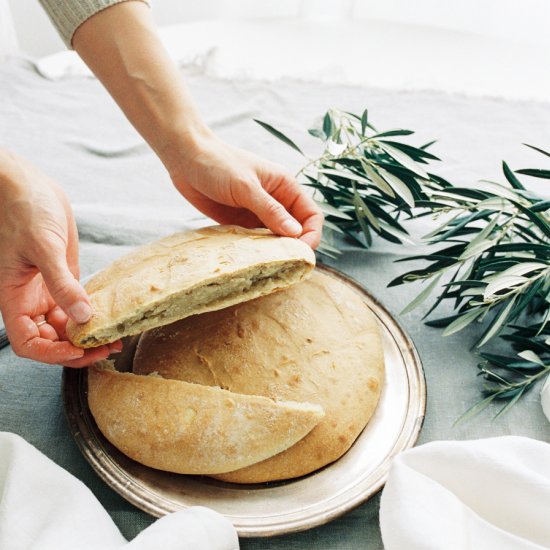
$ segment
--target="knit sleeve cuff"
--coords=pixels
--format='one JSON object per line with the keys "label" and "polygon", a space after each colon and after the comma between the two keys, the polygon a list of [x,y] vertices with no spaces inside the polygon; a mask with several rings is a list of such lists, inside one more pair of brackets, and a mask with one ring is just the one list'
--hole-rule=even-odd
{"label": "knit sleeve cuff", "polygon": [[[72,39],[74,34],[78,27],[93,15],[109,7],[129,0],[39,0],[68,49],[72,49]],[[150,6],[150,0],[138,0],[140,1]]]}

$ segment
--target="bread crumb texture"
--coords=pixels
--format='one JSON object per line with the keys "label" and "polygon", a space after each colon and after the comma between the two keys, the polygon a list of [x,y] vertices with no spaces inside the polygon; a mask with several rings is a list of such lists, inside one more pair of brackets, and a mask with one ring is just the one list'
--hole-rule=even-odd
{"label": "bread crumb texture", "polygon": [[67,335],[74,345],[84,348],[95,347],[194,315],[223,308],[286,288],[303,280],[309,275],[315,264],[315,257],[310,247],[297,239],[277,236],[264,229],[249,230],[235,226],[213,226],[193,231],[178,233],[139,248],[119,259],[94,277],[85,287],[90,297],[94,313],[87,323],[78,325],[71,321],[67,325]]}

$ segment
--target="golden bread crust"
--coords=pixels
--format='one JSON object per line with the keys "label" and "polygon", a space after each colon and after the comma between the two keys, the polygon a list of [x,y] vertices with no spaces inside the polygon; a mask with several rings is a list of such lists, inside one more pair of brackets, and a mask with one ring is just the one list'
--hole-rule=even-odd
{"label": "golden bread crust", "polygon": [[139,376],[114,370],[108,362],[101,362],[88,369],[88,400],[90,409],[98,426],[107,439],[129,457],[147,466],[176,473],[193,474],[210,474],[226,472],[257,462],[284,450],[306,435],[323,417],[322,407],[313,404],[275,401],[265,397],[237,394],[215,387],[202,386],[176,380],[167,380],[157,376]]}
{"label": "golden bread crust", "polygon": [[205,386],[220,387],[239,394],[261,395],[274,399],[316,403],[325,410],[325,416],[307,436],[285,451],[253,465],[214,477],[238,483],[253,483],[297,477],[313,471],[337,459],[347,451],[370,419],[377,405],[384,379],[384,363],[382,345],[377,322],[360,295],[338,280],[315,271],[311,278],[284,291],[233,306],[229,308],[189,318],[145,333],[140,339],[134,360],[134,372],[140,374],[158,373],[165,378],[181,380]]}

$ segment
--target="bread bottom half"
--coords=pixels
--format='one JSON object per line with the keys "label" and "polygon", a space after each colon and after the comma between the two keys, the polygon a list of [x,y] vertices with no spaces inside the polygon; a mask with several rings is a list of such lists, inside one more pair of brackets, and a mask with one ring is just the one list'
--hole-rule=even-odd
{"label": "bread bottom half", "polygon": [[256,483],[293,478],[310,473],[336,460],[346,452],[367,424],[376,408],[384,381],[384,362],[382,345],[377,322],[359,294],[340,281],[316,270],[310,279],[285,290],[220,310],[194,316],[143,334],[139,341],[133,364],[134,373],[142,375],[154,374],[169,379],[218,388],[239,394],[261,396],[280,401],[304,402],[320,405],[325,415],[308,434],[284,451],[245,467],[212,475],[218,479],[238,483]]}
{"label": "bread bottom half", "polygon": [[238,394],[218,388],[163,378],[157,375],[143,376],[116,371],[108,360],[91,367],[88,372],[88,403],[98,427],[108,440],[129,457],[147,466],[166,471],[185,474],[219,474],[252,464],[279,453],[304,437],[325,415],[319,404],[275,400],[260,396]]}

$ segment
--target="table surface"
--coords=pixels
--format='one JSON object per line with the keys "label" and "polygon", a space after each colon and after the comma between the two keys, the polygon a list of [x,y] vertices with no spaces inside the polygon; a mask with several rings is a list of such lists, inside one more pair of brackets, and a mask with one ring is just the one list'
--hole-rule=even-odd
{"label": "table surface", "polygon": [[[79,227],[82,275],[93,273],[136,245],[175,231],[205,225],[205,219],[176,193],[156,157],[133,130],[98,83],[93,79],[69,78],[53,82],[38,75],[29,61],[13,60],[0,66],[0,143],[27,158],[65,187],[73,206]],[[382,129],[398,127],[417,129],[419,144],[440,137],[433,151],[444,159],[437,172],[457,183],[472,185],[479,179],[500,179],[500,160],[505,159],[515,168],[543,166],[543,159],[520,145],[525,142],[547,148],[550,141],[550,104],[517,102],[425,92],[405,92],[291,82],[270,83],[216,80],[195,74],[185,75],[206,120],[222,138],[297,170],[304,161],[251,121],[260,118],[285,131],[314,155],[316,143],[305,133],[331,106],[361,113],[368,106],[373,122]],[[446,338],[421,322],[422,309],[398,318],[416,344],[424,365],[428,390],[427,415],[418,443],[446,439],[468,439],[513,434],[550,441],[550,428],[540,408],[538,390],[532,391],[507,414],[492,422],[495,408],[453,428],[454,421],[479,398],[480,379],[476,378],[476,356],[469,349],[475,340],[474,327]],[[9,347],[0,351],[0,430],[16,432],[90,487],[127,538],[132,538],[153,520],[130,505],[100,480],[81,455],[67,429],[60,392],[61,368],[18,359]],[[378,520],[379,496],[375,498],[329,524],[305,532],[268,539],[242,539],[243,549],[382,549]],[[396,315],[419,291],[413,284],[387,289],[387,283],[412,264],[394,264],[395,259],[414,253],[412,249],[377,241],[368,252],[342,244],[342,257],[326,262],[359,281]],[[426,231],[426,227],[413,227],[415,236]]]}

